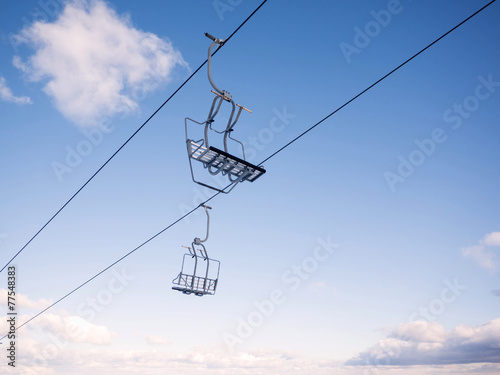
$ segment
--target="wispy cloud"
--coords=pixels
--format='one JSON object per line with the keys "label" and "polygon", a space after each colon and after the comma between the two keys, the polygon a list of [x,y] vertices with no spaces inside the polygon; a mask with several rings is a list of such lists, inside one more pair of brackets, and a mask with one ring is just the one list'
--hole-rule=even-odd
{"label": "wispy cloud", "polygon": [[467,364],[478,363],[500,363],[500,318],[480,326],[474,327],[463,325],[458,326],[447,334],[443,327],[437,323],[418,321],[400,325],[394,329],[390,335],[376,343],[373,347],[366,351],[361,353],[347,361],[346,365],[359,366],[380,364],[388,366],[439,365]]}
{"label": "wispy cloud", "polygon": [[485,236],[484,240],[484,244],[488,246],[500,246],[500,232],[493,232]]}
{"label": "wispy cloud", "polygon": [[168,345],[173,343],[161,337],[154,336],[146,334],[144,336],[149,345]]}
{"label": "wispy cloud", "polygon": [[[201,373],[212,375],[241,375],[246,374],[275,375],[282,374],[301,375],[306,374],[325,375],[336,373],[348,374],[347,372],[335,372],[340,369],[338,364],[308,360],[283,351],[261,350],[251,351],[229,354],[218,349],[196,346],[184,353],[176,353],[172,350],[167,351],[149,350],[125,350],[106,348],[99,350],[92,349],[84,350],[71,350],[67,348],[59,348],[55,356],[46,356],[40,359],[40,353],[48,351],[46,344],[24,339],[23,343],[24,363],[27,368],[37,365],[48,374],[52,370],[57,374],[69,373],[81,375],[91,374],[96,375],[109,374],[111,369],[116,373],[125,375],[132,374],[176,374],[197,375]],[[357,375],[351,371],[349,375]]]}
{"label": "wispy cloud", "polygon": [[[49,342],[56,343],[59,349],[63,348],[67,348],[70,343],[86,344],[90,344],[103,346],[112,344],[116,334],[112,332],[105,326],[93,324],[79,316],[73,315],[54,313],[44,313],[28,324],[23,330],[23,339],[29,339],[31,335],[25,331],[27,327],[29,332],[34,333],[38,340],[42,337],[47,337]],[[9,325],[7,321],[7,316],[0,316],[0,329],[1,337],[9,331]],[[25,314],[17,316],[18,325],[29,320],[34,315]],[[20,300],[16,300],[16,307],[21,310]]]}
{"label": "wispy cloud", "polygon": [[[212,375],[241,375],[245,374],[276,375],[280,374],[301,375],[305,374],[326,375],[332,374],[353,375],[365,374],[396,375],[403,373],[409,375],[434,375],[438,367],[442,373],[457,373],[473,375],[479,373],[497,373],[500,369],[500,318],[478,327],[461,325],[448,333],[438,323],[418,322],[399,325],[383,340],[367,351],[348,361],[347,365],[335,360],[321,360],[304,357],[292,351],[269,349],[244,350],[228,352],[222,342],[216,342],[211,347],[197,346],[181,352],[170,347],[162,350],[160,344],[173,344],[162,337],[139,333],[155,348],[146,347],[129,350],[113,347],[115,334],[106,326],[91,324],[78,316],[61,313],[47,313],[40,316],[23,330],[23,362],[28,370],[22,374],[50,374],[101,375],[108,374],[110,369],[124,375],[178,373],[189,375],[205,374]],[[6,316],[0,316],[0,332],[7,332],[8,326]],[[19,316],[19,322],[28,320],[29,315]],[[390,352],[399,354],[386,358]],[[384,366],[375,365],[381,362]]]}
{"label": "wispy cloud", "polygon": [[[114,348],[110,346],[100,348],[70,345],[65,341],[58,340],[40,341],[39,334],[36,341],[25,333],[23,337],[23,364],[28,369],[36,369],[32,374],[62,374],[71,373],[77,375],[104,375],[110,373],[110,369],[123,375],[148,374],[174,374],[197,375],[201,373],[209,375],[246,375],[250,374],[269,375],[278,375],[282,374],[299,375],[309,374],[320,375],[340,374],[345,375],[375,374],[384,375],[430,375],[450,373],[475,375],[481,373],[497,374],[500,369],[500,365],[493,363],[485,363],[454,365],[422,366],[365,366],[361,369],[357,366],[344,366],[339,361],[311,359],[285,350],[260,349],[241,351],[231,353],[222,349],[222,344],[209,347],[201,346],[192,347],[181,353],[171,348],[167,350],[149,349],[134,349],[130,350]],[[28,371],[25,375],[32,375]]]}
{"label": "wispy cloud", "polygon": [[462,251],[463,256],[473,259],[478,265],[492,272],[498,268],[498,264],[495,259],[496,258],[494,253],[491,249],[491,247],[500,247],[500,232],[493,232],[484,236],[484,238],[480,240],[478,244],[470,247],[463,248]]}
{"label": "wispy cloud", "polygon": [[8,86],[6,81],[5,78],[0,76],[0,99],[3,101],[10,102],[18,104],[32,104],[31,98],[24,96],[19,97],[14,95],[12,91]]}
{"label": "wispy cloud", "polygon": [[80,126],[94,126],[105,118],[138,110],[138,102],[147,94],[170,80],[173,69],[177,66],[187,66],[179,51],[174,48],[171,42],[153,34],[136,29],[127,16],[120,16],[104,2],[100,0],[75,0],[67,4],[57,20],[51,23],[45,22],[37,22],[21,31],[16,37],[19,43],[25,43],[34,48],[35,52],[25,63],[17,55],[13,61],[14,65],[28,75],[32,81],[45,81],[44,92],[54,99],[55,106],[64,116]]}
{"label": "wispy cloud", "polygon": [[[29,309],[40,310],[44,309],[52,303],[51,301],[46,299],[32,300],[25,295],[21,293],[16,293],[16,307],[23,310]],[[0,305],[7,306],[8,296],[8,289],[0,289]]]}
{"label": "wispy cloud", "polygon": [[68,315],[64,316],[59,314],[49,313],[44,313],[29,327],[33,329],[41,329],[44,334],[51,334],[57,337],[61,342],[70,343],[85,343],[97,345],[108,345],[112,343],[116,334],[110,331],[107,327],[93,324],[79,316],[73,315]]}
{"label": "wispy cloud", "polygon": [[111,344],[115,335],[107,327],[97,325],[90,323],[81,317],[73,315],[67,316],[62,316],[55,314],[44,314],[36,324],[47,332],[50,332],[62,340],[70,342],[95,344],[96,345],[107,345]]}

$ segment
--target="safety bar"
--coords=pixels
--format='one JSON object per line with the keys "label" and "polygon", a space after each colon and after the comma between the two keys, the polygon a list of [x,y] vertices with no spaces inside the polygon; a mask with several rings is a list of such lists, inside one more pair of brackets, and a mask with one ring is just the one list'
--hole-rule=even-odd
{"label": "safety bar", "polygon": [[246,111],[250,113],[254,113],[252,111],[238,104],[236,104],[237,106]]}
{"label": "safety bar", "polygon": [[[245,107],[244,107],[239,104],[237,104],[235,105],[250,113],[254,113],[253,112]],[[211,92],[221,98],[224,98],[223,95],[220,94],[213,90],[211,90]]]}

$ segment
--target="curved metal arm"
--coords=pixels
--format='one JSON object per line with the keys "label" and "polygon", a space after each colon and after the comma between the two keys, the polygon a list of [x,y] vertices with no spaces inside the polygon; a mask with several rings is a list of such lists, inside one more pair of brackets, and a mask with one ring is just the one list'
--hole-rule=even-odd
{"label": "curved metal arm", "polygon": [[207,240],[209,236],[209,229],[210,219],[208,211],[208,209],[211,209],[211,207],[205,205],[201,205],[205,208],[205,211],[207,215],[207,230],[205,239],[201,240],[200,238],[195,238],[194,243],[198,245],[206,241],[208,241]]}
{"label": "curved metal arm", "polygon": [[218,93],[224,96],[224,91],[218,88],[213,81],[211,75],[211,66],[212,50],[215,45],[220,45],[220,43],[219,39],[215,38],[213,42],[210,46],[208,50],[208,69],[207,67],[208,74],[208,78],[211,85],[217,93]]}
{"label": "curved metal arm", "polygon": [[235,104],[233,100],[231,98],[232,109],[226,128],[224,136],[224,151],[228,153],[227,139],[228,135],[232,130],[232,129],[236,123],[238,118],[241,111],[241,108],[239,111],[237,117],[237,118],[233,123],[233,118],[235,111]]}

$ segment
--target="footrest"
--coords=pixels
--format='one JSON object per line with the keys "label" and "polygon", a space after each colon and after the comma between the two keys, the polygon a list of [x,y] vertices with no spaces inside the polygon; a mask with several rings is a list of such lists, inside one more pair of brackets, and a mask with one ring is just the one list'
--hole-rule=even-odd
{"label": "footrest", "polygon": [[196,291],[189,288],[181,287],[175,287],[175,286],[171,288],[174,290],[176,290],[188,295],[192,293],[193,293],[198,296],[202,296],[208,294],[214,294],[212,293],[211,293],[203,291]]}
{"label": "footrest", "polygon": [[189,294],[193,293],[196,295],[204,295],[208,294],[212,295],[215,294],[217,280],[196,276],[180,273],[177,278],[172,282],[179,286],[173,286],[172,289],[183,292],[185,294]]}
{"label": "footrest", "polygon": [[221,172],[235,177],[235,180],[242,181],[247,180],[251,182],[254,181],[266,172],[263,168],[252,164],[244,160],[212,146],[206,147],[198,144],[192,140],[188,140],[188,148],[190,157],[203,163],[205,167],[212,167],[217,171],[216,173]]}

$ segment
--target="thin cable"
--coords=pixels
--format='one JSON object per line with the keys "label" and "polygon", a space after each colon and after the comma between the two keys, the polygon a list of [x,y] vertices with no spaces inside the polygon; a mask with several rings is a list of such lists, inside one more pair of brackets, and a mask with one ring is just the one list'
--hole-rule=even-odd
{"label": "thin cable", "polygon": [[230,36],[225,39],[224,44],[232,38],[245,24],[267,1],[268,0],[264,0],[246,19],[236,28]]}
{"label": "thin cable", "polygon": [[[37,314],[16,328],[16,331],[30,322],[72,294],[121,261],[160,235],[185,218],[190,215],[200,207],[213,199],[230,186],[232,185],[230,184],[220,191],[216,193],[198,206],[190,211],[138,246],[86,281]],[[497,0],[493,0],[482,8],[473,14],[439,38],[437,39],[412,57],[367,88],[314,125],[290,142],[284,146],[260,163],[259,165],[270,159],[311,130],[323,122],[335,113],[347,105],[391,74],[415,57],[427,49],[448,34],[496,1]],[[7,335],[0,338],[0,341],[4,339]]]}
{"label": "thin cable", "polygon": [[365,89],[349,100],[329,114],[312,126],[292,140],[276,151],[260,163],[259,166],[273,157],[295,142],[309,132],[325,121],[333,115],[348,105],[362,95],[384,80],[402,67],[422,53],[442,39],[459,27],[482,11],[497,0],[493,0],[487,4],[444,34],[425,47],[401,64],[388,73]]}
{"label": "thin cable", "polygon": [[[69,199],[31,238],[7,263],[0,271],[0,273],[35,239],[59,214],[100,172],[139,132],[185,85],[208,61],[207,59],[183,82],[145,122],[121,145],[109,158]],[[268,0],[264,0],[234,31],[227,39],[226,37],[224,44],[219,46],[212,55],[213,56],[218,52],[220,48],[228,42],[247,22]]]}

